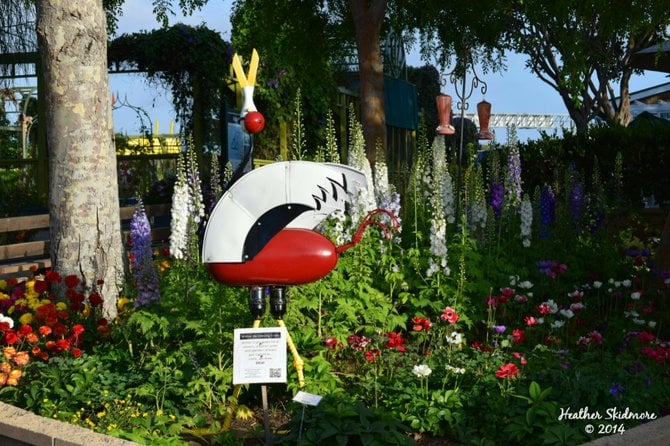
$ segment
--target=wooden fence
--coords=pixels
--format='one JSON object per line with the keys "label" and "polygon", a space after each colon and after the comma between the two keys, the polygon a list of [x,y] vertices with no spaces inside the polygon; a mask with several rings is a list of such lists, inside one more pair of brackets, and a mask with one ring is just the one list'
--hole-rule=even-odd
{"label": "wooden fence", "polygon": [[[0,247],[0,277],[19,277],[31,275],[35,270],[51,267],[49,231],[49,214],[25,216],[0,218],[0,236],[4,236],[6,240]],[[152,235],[154,242],[160,243],[166,241],[170,234],[169,220],[171,208],[169,204],[145,205],[146,213],[152,227]],[[129,234],[129,224],[135,209],[134,205],[120,208],[120,216],[124,242]]]}

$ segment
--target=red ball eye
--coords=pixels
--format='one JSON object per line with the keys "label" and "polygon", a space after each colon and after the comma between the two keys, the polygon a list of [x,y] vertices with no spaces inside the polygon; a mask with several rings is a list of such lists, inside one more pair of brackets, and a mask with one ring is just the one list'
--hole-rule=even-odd
{"label": "red ball eye", "polygon": [[253,111],[246,114],[244,118],[244,125],[247,132],[252,133],[258,133],[262,131],[265,125],[265,121],[264,117],[259,111]]}

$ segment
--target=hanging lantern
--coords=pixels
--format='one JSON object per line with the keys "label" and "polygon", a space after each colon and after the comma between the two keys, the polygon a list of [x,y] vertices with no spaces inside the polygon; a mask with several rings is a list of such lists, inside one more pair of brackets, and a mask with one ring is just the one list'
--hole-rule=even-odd
{"label": "hanging lantern", "polygon": [[489,125],[491,114],[491,104],[483,99],[482,101],[477,104],[477,112],[479,120],[480,130],[477,134],[477,139],[482,140],[494,140],[494,134],[490,130]]}
{"label": "hanging lantern", "polygon": [[450,95],[441,94],[436,97],[437,107],[440,124],[436,129],[436,133],[442,135],[453,135],[455,132],[455,128],[451,124],[451,115],[452,99]]}

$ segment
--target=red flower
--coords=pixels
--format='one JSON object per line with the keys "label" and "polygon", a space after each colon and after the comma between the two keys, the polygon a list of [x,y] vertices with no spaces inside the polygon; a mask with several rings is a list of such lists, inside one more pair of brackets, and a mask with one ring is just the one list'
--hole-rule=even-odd
{"label": "red flower", "polygon": [[19,328],[18,333],[18,335],[22,338],[26,337],[28,335],[33,331],[31,326],[29,325],[23,325]]}
{"label": "red flower", "polygon": [[56,341],[56,346],[58,350],[62,351],[66,351],[70,350],[71,346],[71,342],[69,340],[65,339],[58,339],[60,340]]}
{"label": "red flower", "polygon": [[74,275],[69,275],[65,277],[65,283],[68,288],[73,288],[77,286],[80,282],[80,280],[78,276]]}
{"label": "red flower", "polygon": [[404,342],[400,333],[391,332],[386,334],[388,340],[385,347],[391,349],[395,349],[404,353],[406,350],[403,344]]}
{"label": "red flower", "polygon": [[367,350],[365,353],[366,360],[370,361],[370,362],[374,361],[375,358],[380,355],[380,350],[378,349],[369,349],[371,350]]}
{"label": "red flower", "polygon": [[76,358],[77,358],[81,357],[82,353],[81,349],[77,348],[73,348],[71,351],[72,355]]}
{"label": "red flower", "polygon": [[47,336],[51,334],[52,330],[49,326],[45,325],[41,325],[38,330],[42,336]]}
{"label": "red flower", "polygon": [[495,377],[502,379],[510,378],[514,378],[520,371],[517,366],[513,363],[506,363],[508,364],[501,365],[495,373]]}
{"label": "red flower", "polygon": [[432,325],[429,319],[421,317],[414,317],[413,316],[412,321],[414,323],[413,330],[416,331],[421,331],[423,330],[428,331]]}
{"label": "red flower", "polygon": [[488,352],[492,351],[492,347],[490,346],[485,346],[479,342],[476,341],[471,344],[471,345],[473,349],[481,351]]}
{"label": "red flower", "polygon": [[85,330],[82,324],[77,324],[72,327],[71,332],[74,337],[76,337],[82,334]]}
{"label": "red flower", "polygon": [[42,280],[36,280],[34,283],[34,291],[39,294],[40,294],[47,291],[48,289],[47,282]]}
{"label": "red flower", "polygon": [[50,270],[46,272],[46,280],[50,283],[58,283],[62,281],[60,274],[54,271]]}
{"label": "red flower", "polygon": [[19,339],[14,330],[7,330],[5,334],[5,341],[8,345],[12,345],[18,342]]}
{"label": "red flower", "polygon": [[652,334],[646,331],[644,331],[639,333],[637,337],[640,341],[645,342],[650,342],[656,339],[655,335]]}
{"label": "red flower", "polygon": [[58,337],[62,337],[63,336],[67,333],[68,329],[64,324],[60,323],[56,323],[53,328],[54,335]]}
{"label": "red flower", "polygon": [[525,335],[522,329],[514,329],[512,333],[512,342],[515,343],[520,343],[524,341],[525,341]]}
{"label": "red flower", "polygon": [[446,307],[443,311],[442,316],[441,314],[441,319],[447,321],[452,324],[454,324],[458,321],[459,317],[459,316],[454,309],[450,307]]}
{"label": "red flower", "polygon": [[104,302],[103,301],[102,297],[97,293],[92,293],[89,297],[90,306],[95,307],[100,305]]}
{"label": "red flower", "polygon": [[499,291],[501,291],[502,296],[509,299],[510,297],[514,296],[515,292],[515,290],[509,287],[505,287],[507,288],[503,288]]}
{"label": "red flower", "polygon": [[336,337],[331,337],[324,340],[324,345],[325,343],[326,347],[330,348],[334,350],[338,347],[338,341]]}

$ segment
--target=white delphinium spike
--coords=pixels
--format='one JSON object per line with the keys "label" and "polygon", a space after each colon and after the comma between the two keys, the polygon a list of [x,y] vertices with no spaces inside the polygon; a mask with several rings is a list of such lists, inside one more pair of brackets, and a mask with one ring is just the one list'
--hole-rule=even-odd
{"label": "white delphinium spike", "polygon": [[521,202],[520,211],[520,231],[521,235],[522,243],[524,247],[530,247],[531,243],[532,224],[533,216],[533,209],[531,201],[528,194],[524,194]]}
{"label": "white delphinium spike", "polygon": [[172,199],[171,218],[170,254],[177,259],[183,259],[187,253],[188,237],[189,203],[189,187],[186,181],[186,177],[183,156],[179,156],[177,170],[177,179],[175,185]]}

